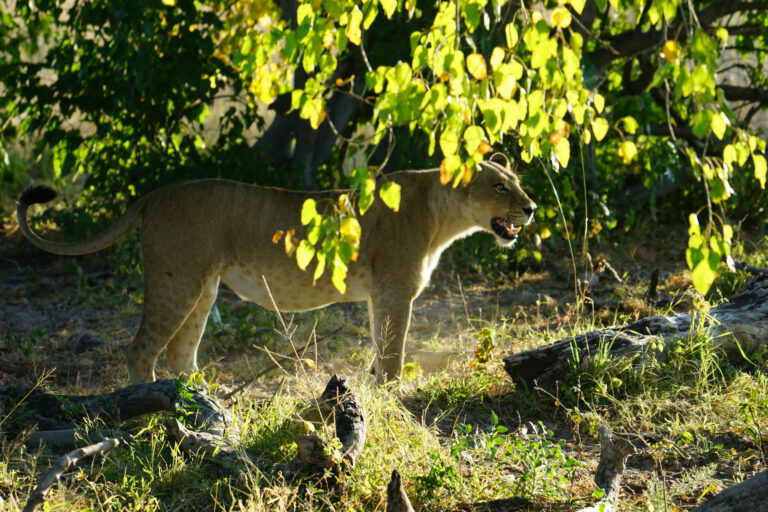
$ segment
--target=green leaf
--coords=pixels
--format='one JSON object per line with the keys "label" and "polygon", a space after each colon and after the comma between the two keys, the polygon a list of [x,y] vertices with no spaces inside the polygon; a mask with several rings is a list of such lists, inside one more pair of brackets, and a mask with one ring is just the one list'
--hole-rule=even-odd
{"label": "green leaf", "polygon": [[630,164],[636,158],[637,154],[637,148],[634,142],[624,140],[619,146],[618,153],[622,160],[625,165]]}
{"label": "green leaf", "polygon": [[467,153],[471,154],[475,153],[475,152],[484,139],[484,131],[481,127],[474,125],[468,126],[464,132],[463,137],[466,145],[466,149]]}
{"label": "green leaf", "polygon": [[315,254],[315,247],[307,240],[303,238],[299,244],[296,250],[296,257],[298,266],[303,272],[307,267],[311,261]]}
{"label": "green leaf", "polygon": [[711,119],[711,127],[712,131],[718,140],[722,140],[727,128],[728,120],[722,112],[714,114]]}
{"label": "green leaf", "polygon": [[591,124],[592,130],[595,137],[596,141],[600,141],[606,136],[609,126],[609,125],[606,119],[599,117],[593,120]]}
{"label": "green leaf", "polygon": [[334,257],[333,263],[332,278],[332,282],[335,288],[343,295],[346,290],[346,285],[345,281],[347,274],[347,266],[341,259],[338,255]]}
{"label": "green leaf", "polygon": [[605,103],[605,99],[601,94],[597,93],[596,92],[593,99],[594,107],[597,113],[602,113]]}
{"label": "green leaf", "polygon": [[401,195],[401,187],[397,182],[389,181],[382,186],[379,195],[384,203],[395,212],[399,211]]}
{"label": "green leaf", "polygon": [[702,138],[706,136],[709,132],[711,123],[712,112],[708,110],[699,110],[694,116],[693,121],[691,125],[691,129],[694,134],[698,137]]}
{"label": "green leaf", "polygon": [[365,213],[371,205],[374,199],[375,183],[374,179],[369,177],[361,181],[359,189],[360,191],[360,196],[358,202],[358,206],[361,216]]}
{"label": "green leaf", "polygon": [[457,154],[459,142],[457,133],[451,129],[447,129],[442,132],[440,136],[439,141],[440,148],[444,155],[444,156],[448,156]]}
{"label": "green leaf", "polygon": [[766,158],[762,155],[756,154],[752,155],[754,166],[754,174],[755,178],[760,182],[761,189],[765,189],[766,181],[766,175],[767,165]]}
{"label": "green leaf", "polygon": [[730,167],[737,159],[737,155],[736,150],[733,144],[728,144],[723,151],[723,160],[725,164]]}
{"label": "green leaf", "polygon": [[249,36],[245,36],[240,51],[242,55],[248,55],[252,49],[252,45],[253,41],[252,40]]}
{"label": "green leaf", "polygon": [[567,167],[570,157],[570,144],[568,141],[567,137],[562,137],[553,148],[557,156],[557,158],[563,168]]}
{"label": "green leaf", "polygon": [[513,48],[517,42],[519,38],[517,30],[514,23],[508,23],[505,27],[505,36],[508,49],[509,48]]}
{"label": "green leaf", "polygon": [[384,11],[385,15],[386,15],[387,19],[392,19],[391,18],[395,11],[397,7],[397,0],[379,0],[379,3]]}
{"label": "green leaf", "polygon": [[625,131],[630,134],[636,134],[639,125],[635,118],[631,116],[626,116],[622,118],[622,122],[624,130]]}
{"label": "green leaf", "polygon": [[305,200],[302,206],[301,215],[301,221],[302,225],[307,225],[319,216],[316,207],[316,201],[310,198]]}
{"label": "green leaf", "polygon": [[708,292],[716,277],[720,259],[719,255],[710,250],[706,247],[697,250],[690,248],[686,250],[686,257],[690,251],[698,251],[697,259],[700,261],[691,269],[691,278],[695,288],[700,293],[704,295]]}
{"label": "green leaf", "polygon": [[586,0],[568,0],[568,2],[573,8],[576,12],[579,16],[582,12],[586,3]]}
{"label": "green leaf", "polygon": [[326,257],[325,253],[317,252],[317,263],[313,277],[313,280],[316,281],[323,275],[325,268],[326,261]]}

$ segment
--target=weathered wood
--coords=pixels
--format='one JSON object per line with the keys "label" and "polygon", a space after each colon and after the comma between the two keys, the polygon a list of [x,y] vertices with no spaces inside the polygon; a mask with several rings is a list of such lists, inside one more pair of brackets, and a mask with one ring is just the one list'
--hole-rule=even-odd
{"label": "weathered wood", "polygon": [[174,418],[165,422],[170,436],[178,441],[182,449],[188,453],[197,454],[237,474],[249,466],[257,467],[262,473],[282,476],[285,480],[322,475],[334,475],[341,471],[348,471],[353,468],[365,444],[366,434],[365,420],[360,400],[351,390],[346,379],[333,376],[326,387],[318,402],[325,404],[334,411],[336,434],[342,444],[342,457],[346,464],[339,465],[340,460],[335,456],[333,448],[324,440],[316,435],[300,435],[293,438],[299,449],[296,457],[288,463],[277,463],[248,454],[231,446],[220,434],[207,431],[194,431],[186,428]]}
{"label": "weathered wood", "polygon": [[724,490],[717,495],[696,508],[692,509],[692,512],[756,512],[768,509],[768,471],[764,471],[742,482]]}
{"label": "weathered wood", "polygon": [[[626,357],[642,355],[653,341],[667,344],[690,335],[696,328],[705,327],[714,341],[731,359],[738,360],[742,358],[742,350],[768,344],[768,275],[762,274],[752,279],[741,293],[731,301],[712,308],[706,315],[698,312],[668,316],[660,315],[642,319],[625,326],[605,328],[562,339],[551,344],[507,356],[504,360],[505,369],[512,378],[531,386],[534,381],[543,386],[551,385],[562,377],[577,359],[581,365],[588,365],[592,358],[607,347],[609,356]],[[663,358],[666,351],[655,356]]]}
{"label": "weathered wood", "polygon": [[345,458],[353,467],[362,452],[367,434],[367,430],[362,406],[359,397],[351,391],[347,380],[334,375],[329,381],[319,400],[333,409],[337,436],[341,442]]}
{"label": "weathered wood", "polygon": [[619,495],[621,482],[626,465],[626,461],[630,454],[635,452],[633,445],[628,441],[613,434],[605,425],[601,425],[599,429],[601,441],[601,448],[600,459],[595,476],[595,484],[605,492],[604,496],[593,505],[578,512],[611,512],[615,509]]}
{"label": "weathered wood", "polygon": [[34,512],[44,501],[46,496],[55,483],[57,483],[65,471],[76,464],[80,460],[97,455],[104,455],[116,447],[121,443],[116,439],[105,439],[97,443],[70,452],[61,457],[53,464],[53,468],[43,477],[38,485],[31,494],[22,512]]}
{"label": "weathered wood", "polygon": [[397,470],[392,470],[391,479],[387,489],[387,503],[386,512],[414,512],[413,508],[403,486],[401,477]]}
{"label": "weathered wood", "polygon": [[137,383],[110,393],[95,395],[58,395],[47,393],[37,388],[30,393],[31,386],[11,386],[0,387],[0,400],[7,403],[15,404],[29,393],[24,401],[24,413],[31,416],[27,424],[37,423],[40,430],[65,430],[71,428],[84,418],[98,416],[108,424],[117,424],[127,419],[154,412],[165,411],[177,412],[184,411],[195,426],[223,436],[232,425],[232,417],[230,412],[213,399],[202,392],[187,387],[172,379],[166,379],[153,382]]}

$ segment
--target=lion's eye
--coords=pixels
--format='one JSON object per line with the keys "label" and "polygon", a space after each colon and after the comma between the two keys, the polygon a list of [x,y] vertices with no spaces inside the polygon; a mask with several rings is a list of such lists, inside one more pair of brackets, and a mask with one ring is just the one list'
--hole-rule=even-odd
{"label": "lion's eye", "polygon": [[496,191],[500,193],[504,193],[508,191],[504,184],[500,183],[499,183],[495,185],[495,187]]}

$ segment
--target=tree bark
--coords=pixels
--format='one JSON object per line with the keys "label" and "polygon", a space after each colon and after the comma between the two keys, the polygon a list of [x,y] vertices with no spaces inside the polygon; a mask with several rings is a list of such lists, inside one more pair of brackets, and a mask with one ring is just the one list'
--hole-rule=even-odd
{"label": "tree bark", "polygon": [[611,512],[615,510],[619,495],[621,482],[626,465],[626,461],[630,454],[634,453],[635,449],[629,441],[616,436],[604,425],[600,425],[601,448],[600,459],[595,476],[595,484],[605,492],[604,496],[593,505],[578,512]]}
{"label": "tree bark", "polygon": [[[690,335],[698,329],[706,329],[713,342],[725,351],[728,357],[734,360],[743,358],[742,351],[768,344],[768,275],[761,275],[752,279],[741,293],[731,301],[713,308],[706,314],[697,312],[672,316],[654,316],[637,321],[625,326],[604,328],[559,340],[552,344],[510,355],[503,359],[506,372],[514,379],[530,385],[535,381],[541,386],[550,386],[566,374],[573,364],[588,365],[592,358],[599,354],[617,357],[631,357],[643,355],[651,343],[660,342],[665,345]],[[663,360],[666,351],[655,354]]]}
{"label": "tree bark", "polygon": [[288,463],[277,463],[245,453],[233,447],[225,441],[221,435],[207,431],[196,432],[186,428],[174,418],[167,421],[166,426],[172,438],[178,441],[182,449],[189,453],[202,455],[205,459],[215,463],[237,474],[249,466],[258,468],[262,473],[282,476],[287,480],[312,476],[329,476],[327,483],[330,487],[336,487],[337,476],[352,469],[363,449],[366,437],[366,425],[361,403],[356,394],[352,392],[346,379],[333,376],[318,400],[320,405],[330,407],[334,414],[336,434],[342,446],[339,460],[332,445],[316,435],[300,435],[293,438],[299,449],[296,457]]}
{"label": "tree bark", "polygon": [[392,470],[391,479],[387,489],[387,503],[386,512],[414,512],[413,508],[403,486],[401,478],[397,470]]}
{"label": "tree bark", "polygon": [[768,471],[764,471],[738,484],[724,490],[714,497],[703,504],[693,509],[692,512],[755,512],[766,509],[766,504],[768,501]]}
{"label": "tree bark", "polygon": [[59,480],[65,471],[76,464],[79,460],[98,455],[103,455],[115,448],[121,443],[116,439],[105,439],[98,443],[72,451],[61,457],[54,463],[53,467],[42,479],[39,484],[31,494],[22,512],[34,512],[37,508],[43,504],[46,496],[50,490]]}
{"label": "tree bark", "polygon": [[41,430],[71,430],[82,418],[100,416],[107,424],[117,424],[127,419],[154,412],[165,411],[183,411],[197,428],[204,428],[221,436],[232,427],[232,417],[229,411],[222,406],[215,400],[203,393],[187,387],[172,379],[165,379],[152,382],[137,383],[110,393],[95,395],[58,395],[47,393],[36,387],[30,394],[30,386],[8,386],[0,387],[0,399],[12,407],[23,400],[26,414],[31,417],[27,424],[37,424]]}

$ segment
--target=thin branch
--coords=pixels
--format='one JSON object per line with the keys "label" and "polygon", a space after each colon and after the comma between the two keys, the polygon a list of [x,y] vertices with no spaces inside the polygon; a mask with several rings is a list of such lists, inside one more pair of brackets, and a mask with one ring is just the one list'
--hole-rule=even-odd
{"label": "thin branch", "polygon": [[63,474],[80,460],[98,455],[104,455],[121,444],[117,439],[112,439],[108,438],[98,443],[72,451],[59,458],[54,464],[52,470],[46,474],[35,489],[31,494],[22,512],[34,512],[37,508],[43,504],[46,496],[51,489],[59,480]]}
{"label": "thin branch", "polygon": [[[273,362],[264,369],[239,386],[222,397],[223,400],[228,400],[254,382],[269,372],[280,367],[273,359]],[[315,342],[315,346],[338,333],[343,329],[343,325],[333,331],[319,338]],[[310,338],[302,349],[300,356],[302,357],[313,343],[311,336]]]}

